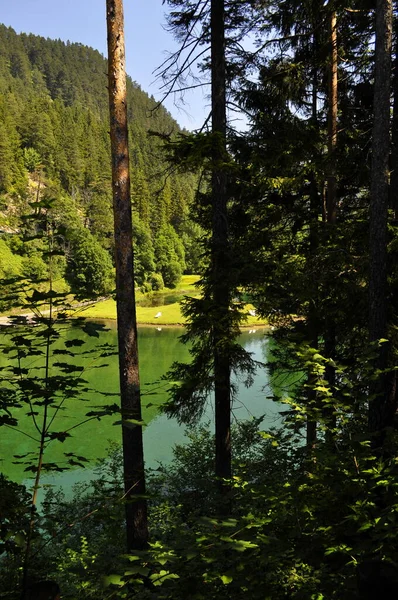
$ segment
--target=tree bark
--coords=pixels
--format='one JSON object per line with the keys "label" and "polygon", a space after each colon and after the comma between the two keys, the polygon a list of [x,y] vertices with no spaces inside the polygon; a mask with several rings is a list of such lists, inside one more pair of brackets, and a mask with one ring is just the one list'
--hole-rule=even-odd
{"label": "tree bark", "polygon": [[230,294],[228,278],[229,249],[227,207],[227,176],[224,165],[227,153],[226,146],[226,86],[225,53],[224,0],[211,0],[211,76],[213,153],[212,194],[213,221],[212,226],[212,284],[216,318],[213,324],[214,369],[215,389],[216,475],[220,480],[221,493],[228,493],[229,487],[221,479],[231,479],[231,448],[230,429],[231,399],[230,376],[230,356],[225,342],[229,329],[229,298]]}
{"label": "tree bark", "polygon": [[142,548],[146,546],[148,538],[147,515],[147,507],[145,498],[145,484],[142,426],[131,421],[141,422],[141,411],[137,335],[134,281],[134,267],[130,189],[127,113],[125,59],[123,8],[123,0],[107,0],[108,60],[108,74],[111,148],[116,277],[116,291],[122,428],[127,545],[129,550]]}
{"label": "tree bark", "polygon": [[[319,242],[318,221],[321,197],[318,191],[318,185],[314,173],[310,175],[309,194],[310,205],[309,224],[309,238],[308,259],[310,271],[313,268],[315,256],[319,248]],[[318,283],[317,278],[314,274],[312,288],[310,294],[310,303],[307,320],[307,329],[308,339],[311,346],[317,349],[319,340],[318,289]],[[314,130],[318,130],[318,68],[317,61],[319,40],[318,39],[318,25],[316,20],[313,25],[314,32],[312,38],[313,57],[312,78],[312,117],[311,119]],[[317,422],[312,414],[307,416],[306,437],[306,443],[308,451],[311,454],[316,445],[317,433]],[[311,368],[307,375],[307,403],[310,411],[316,409],[317,399],[317,394],[314,388],[316,384]]]}
{"label": "tree bark", "polygon": [[[310,215],[309,238],[309,261],[310,269],[314,269],[314,260],[319,247],[318,222],[320,203],[320,195],[318,191],[318,186],[314,175],[312,175],[310,185]],[[318,283],[317,278],[314,274],[307,320],[307,331],[310,347],[318,349],[319,339],[319,318],[318,295]],[[317,379],[314,375],[313,370],[310,368],[307,375],[307,403],[310,411],[314,411],[317,406],[317,393],[315,389]],[[307,415],[306,442],[307,448],[311,454],[316,445],[317,435],[317,422],[313,416]]]}
{"label": "tree bark", "polygon": [[[374,111],[372,149],[370,216],[370,244],[369,251],[370,267],[369,290],[369,340],[374,343],[383,338],[388,337],[387,303],[387,228],[389,193],[390,112],[391,69],[392,21],[392,0],[377,0],[376,11],[375,79],[374,88]],[[386,427],[392,426],[395,408],[392,404],[392,393],[391,374],[379,374],[370,391],[371,395],[369,406],[369,428],[371,433],[377,433],[382,436]],[[389,344],[383,343],[378,350],[375,368],[382,370],[387,369],[389,350]],[[381,444],[379,436],[377,444]]]}
{"label": "tree bark", "polygon": [[[327,239],[332,238],[337,216],[337,174],[336,161],[337,131],[338,99],[338,63],[337,40],[337,23],[336,12],[332,11],[329,18],[330,35],[329,39],[330,45],[330,53],[328,85],[328,153],[327,176],[327,224],[328,228]],[[334,359],[336,350],[336,331],[334,319],[329,313],[326,317],[325,346],[325,356],[330,359]],[[336,421],[333,408],[331,407],[324,411],[324,415],[328,423],[328,429],[325,437],[332,443],[333,435],[331,431],[335,427]],[[331,364],[327,364],[325,370],[325,377],[331,390],[334,390],[336,376],[335,371],[335,367]]]}
{"label": "tree bark", "polygon": [[333,11],[330,16],[330,53],[329,76],[328,125],[328,162],[327,185],[327,219],[328,223],[334,224],[336,220],[337,210],[337,205],[336,201],[337,197],[336,160],[335,156],[337,141],[337,121],[338,99],[338,76],[337,69],[338,65],[337,42],[337,24],[336,13]]}
{"label": "tree bark", "polygon": [[398,222],[398,19],[397,15],[394,14],[393,21],[395,44],[393,72],[393,105],[392,128],[391,161],[390,198],[389,204],[394,214],[394,220]]}

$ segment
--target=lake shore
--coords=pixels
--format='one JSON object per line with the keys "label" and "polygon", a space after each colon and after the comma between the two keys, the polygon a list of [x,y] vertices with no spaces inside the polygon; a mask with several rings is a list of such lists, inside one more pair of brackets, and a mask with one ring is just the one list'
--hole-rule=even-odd
{"label": "lake shore", "polygon": [[[176,288],[144,293],[139,291],[136,295],[136,304],[137,324],[142,326],[165,327],[169,326],[182,327],[187,323],[181,312],[181,301],[185,296],[198,296],[198,291],[195,285],[199,278],[195,275],[184,275]],[[71,318],[77,318],[81,317],[96,320],[116,321],[116,301],[112,298],[102,298],[95,301],[76,304],[71,311]],[[267,321],[249,313],[255,310],[252,304],[246,304],[244,310],[246,320],[241,324],[241,328],[254,329],[258,327],[268,327]],[[0,326],[6,326],[10,324],[9,316],[5,314],[0,317]],[[21,310],[20,314],[28,317],[33,317],[34,313],[28,313]]]}
{"label": "lake shore", "polygon": [[[158,305],[151,307],[145,307],[137,305],[136,309],[137,315],[137,324],[140,325],[161,327],[166,326],[185,326],[186,321],[181,312],[181,306],[180,302],[176,302],[165,305]],[[116,321],[116,302],[112,299],[99,302],[92,305],[84,307],[80,310],[74,316],[78,317],[82,316],[90,319]],[[267,321],[250,315],[248,311],[253,309],[252,305],[246,305],[245,309],[247,320],[240,325],[244,328],[267,327],[268,325]]]}

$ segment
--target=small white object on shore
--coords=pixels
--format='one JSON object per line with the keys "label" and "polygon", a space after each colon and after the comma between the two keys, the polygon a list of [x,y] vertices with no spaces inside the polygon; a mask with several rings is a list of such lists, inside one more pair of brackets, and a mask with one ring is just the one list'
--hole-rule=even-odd
{"label": "small white object on shore", "polygon": [[154,318],[158,318],[162,316],[162,312],[158,312],[155,316]]}
{"label": "small white object on shore", "polygon": [[248,311],[249,315],[255,317],[256,315],[256,310],[252,309]]}

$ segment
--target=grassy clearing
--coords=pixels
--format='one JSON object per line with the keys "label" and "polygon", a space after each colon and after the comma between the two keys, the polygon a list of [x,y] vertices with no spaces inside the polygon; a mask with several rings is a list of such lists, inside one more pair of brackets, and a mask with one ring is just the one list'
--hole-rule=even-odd
{"label": "grassy clearing", "polygon": [[[177,302],[155,306],[137,306],[137,322],[140,324],[159,326],[174,325],[185,325],[185,320],[181,313],[180,302]],[[114,299],[106,299],[84,306],[78,308],[73,312],[73,316],[82,316],[92,319],[103,319],[116,320],[116,304]],[[198,291],[194,284],[200,279],[198,275],[184,275],[175,289],[168,289],[166,288],[159,292],[150,292],[151,297],[162,297],[169,294],[174,294],[183,298],[185,295],[190,296],[198,295]],[[241,326],[253,328],[267,325],[267,321],[249,315],[248,311],[254,308],[250,303],[245,306],[245,312],[247,319]],[[150,296],[139,291],[136,295],[137,302],[138,302]],[[24,313],[23,309],[19,308],[17,312]],[[156,317],[160,312],[160,316]]]}
{"label": "grassy clearing", "polygon": [[[137,322],[141,324],[161,326],[168,325],[185,325],[185,320],[181,313],[180,306],[180,302],[170,304],[152,307],[145,307],[137,306]],[[78,314],[87,318],[98,319],[116,319],[116,304],[114,300],[106,300],[81,309]],[[245,327],[253,328],[268,325],[266,320],[251,316],[247,313],[254,307],[250,304],[245,305],[245,311],[248,320],[241,324]],[[160,316],[156,317],[160,312]]]}
{"label": "grassy clearing", "polygon": [[181,279],[181,280],[176,287],[177,292],[178,291],[185,292],[193,292],[197,290],[195,286],[195,284],[199,281],[200,277],[197,275],[183,275]]}
{"label": "grassy clearing", "polygon": [[[164,325],[183,325],[185,321],[181,313],[179,301],[171,304],[147,307],[141,306],[137,306],[137,321],[139,324]],[[87,318],[98,319],[116,319],[116,302],[112,299],[101,301],[81,309],[78,314]],[[181,299],[186,295],[194,295],[198,293],[195,284],[200,278],[196,275],[184,275],[175,289],[171,289],[165,288],[159,292],[150,292],[151,297],[161,297],[168,294],[172,294],[181,295]],[[137,303],[149,295],[138,291],[136,295]],[[160,312],[161,316],[154,318]]]}
{"label": "grassy clearing", "polygon": [[[184,320],[181,314],[179,302],[171,304],[153,307],[143,307],[137,306],[137,321],[139,324],[166,325],[182,325]],[[112,299],[99,302],[79,310],[77,316],[82,316],[93,319],[116,319],[116,302]],[[157,318],[154,317],[161,311],[161,316]]]}

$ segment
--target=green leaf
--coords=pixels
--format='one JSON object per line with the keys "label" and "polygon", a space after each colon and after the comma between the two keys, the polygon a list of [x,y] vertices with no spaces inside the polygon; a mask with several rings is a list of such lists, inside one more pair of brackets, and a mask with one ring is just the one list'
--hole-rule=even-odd
{"label": "green leaf", "polygon": [[362,524],[360,528],[359,527],[358,532],[362,532],[367,530],[371,528],[372,527],[372,523],[368,522],[363,524]]}
{"label": "green leaf", "polygon": [[141,565],[131,567],[128,571],[124,572],[126,576],[133,575],[141,575],[144,577],[148,577],[149,573],[150,573],[150,569]]}
{"label": "green leaf", "polygon": [[260,431],[258,432],[260,436],[264,439],[269,439],[275,437],[269,433],[262,431]]}
{"label": "green leaf", "polygon": [[154,586],[159,586],[163,584],[163,582],[169,579],[179,579],[179,577],[177,574],[168,572],[169,571],[162,570],[158,573],[156,573],[150,576],[151,581]]}
{"label": "green leaf", "polygon": [[124,581],[121,576],[114,574],[116,575],[110,575],[103,578],[103,583],[105,587],[107,587],[111,585],[123,586],[125,582]]}
{"label": "green leaf", "polygon": [[221,575],[220,578],[224,584],[224,585],[228,585],[229,584],[233,581],[233,577],[226,575]]}

